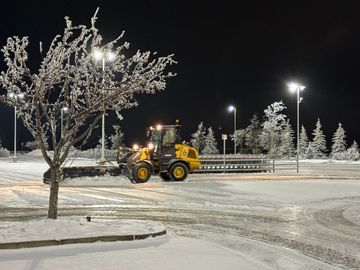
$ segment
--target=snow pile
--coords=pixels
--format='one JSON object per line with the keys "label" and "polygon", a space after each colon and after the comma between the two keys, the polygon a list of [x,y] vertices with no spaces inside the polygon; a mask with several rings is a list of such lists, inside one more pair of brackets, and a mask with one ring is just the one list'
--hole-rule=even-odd
{"label": "snow pile", "polygon": [[42,153],[40,149],[36,149],[32,151],[28,153],[27,152],[27,156],[38,157],[42,157]]}
{"label": "snow pile", "polygon": [[92,185],[96,186],[99,185],[124,185],[131,184],[130,180],[125,176],[115,176],[106,175],[102,176],[94,176],[71,178],[66,178],[62,181],[62,185],[87,185],[85,186]]}
{"label": "snow pile", "polygon": [[10,156],[10,152],[5,148],[1,148],[0,146],[0,157],[9,157]]}
{"label": "snow pile", "polygon": [[42,218],[34,220],[17,222],[0,222],[0,242],[3,243],[39,240],[56,240],[76,238],[96,236],[117,235],[128,235],[152,233],[159,232],[165,230],[165,227],[161,224],[157,222],[141,220],[111,220],[92,218],[91,222],[86,221],[86,217],[61,217],[55,220],[46,218]]}

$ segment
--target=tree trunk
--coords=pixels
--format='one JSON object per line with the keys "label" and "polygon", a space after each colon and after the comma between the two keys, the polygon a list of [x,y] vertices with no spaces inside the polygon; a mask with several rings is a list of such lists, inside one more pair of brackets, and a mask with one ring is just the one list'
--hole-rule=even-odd
{"label": "tree trunk", "polygon": [[48,214],[48,218],[56,219],[57,218],[58,200],[59,183],[60,179],[60,167],[52,167],[51,170],[51,183],[50,192],[49,203]]}

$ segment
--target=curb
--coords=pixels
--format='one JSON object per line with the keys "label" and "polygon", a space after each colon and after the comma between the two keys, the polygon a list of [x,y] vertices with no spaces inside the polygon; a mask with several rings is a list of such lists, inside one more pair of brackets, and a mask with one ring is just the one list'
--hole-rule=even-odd
{"label": "curb", "polygon": [[91,243],[100,241],[103,242],[126,241],[140,240],[145,239],[150,237],[154,237],[164,235],[168,232],[164,230],[159,232],[153,233],[144,234],[130,235],[118,235],[96,236],[92,237],[74,238],[65,239],[57,240],[40,240],[28,241],[18,242],[0,243],[0,249],[13,249],[24,248],[39,247],[50,246],[70,244],[81,243]]}

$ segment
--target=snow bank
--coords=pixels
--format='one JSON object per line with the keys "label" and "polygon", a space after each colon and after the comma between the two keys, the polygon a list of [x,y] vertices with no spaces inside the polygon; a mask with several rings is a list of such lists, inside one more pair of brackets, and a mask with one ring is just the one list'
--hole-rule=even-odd
{"label": "snow bank", "polygon": [[46,218],[42,218],[34,220],[17,222],[0,222],[0,243],[40,240],[56,240],[96,236],[117,235],[125,235],[144,234],[158,232],[165,230],[164,226],[158,222],[141,220],[121,220],[115,219],[109,220],[97,218],[92,218],[91,222],[86,221],[86,217],[61,217],[55,220]]}
{"label": "snow bank", "polygon": [[125,176],[116,176],[105,175],[101,176],[84,177],[70,178],[66,178],[60,183],[63,185],[83,185],[88,186],[95,185],[93,186],[104,185],[124,185],[131,184],[130,180]]}

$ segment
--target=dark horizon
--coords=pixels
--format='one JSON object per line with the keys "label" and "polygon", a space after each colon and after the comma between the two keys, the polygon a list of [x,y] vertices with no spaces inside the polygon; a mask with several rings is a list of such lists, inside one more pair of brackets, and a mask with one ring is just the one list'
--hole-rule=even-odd
{"label": "dark horizon", "polygon": [[[82,1],[34,1],[30,2],[12,1],[2,5],[3,13],[0,19],[0,47],[4,45],[8,36],[29,36],[30,67],[37,68],[40,59],[38,45],[40,40],[47,46],[54,36],[64,30],[64,16],[69,16],[75,24],[88,24],[97,7],[100,7],[97,24],[105,40],[112,39],[125,30],[124,40],[129,41],[132,51],[141,50],[157,51],[159,56],[174,53],[178,64],[168,70],[179,74],[168,81],[167,90],[153,95],[139,96],[139,107],[122,112],[125,120],[115,123],[121,125],[127,144],[144,143],[146,126],[157,123],[173,124],[177,118],[183,126],[183,137],[188,139],[202,120],[207,127],[213,126],[219,141],[222,133],[231,133],[233,129],[233,114],[227,112],[227,106],[233,103],[237,108],[237,128],[246,128],[253,113],[263,114],[263,110],[271,103],[282,100],[288,108],[286,112],[295,131],[296,125],[296,96],[287,90],[287,82],[295,80],[307,86],[302,94],[303,100],[300,106],[300,122],[305,126],[310,138],[317,119],[320,118],[329,147],[332,135],[341,121],[347,135],[348,147],[354,139],[360,143],[360,116],[357,112],[359,93],[356,73],[359,69],[360,23],[355,6],[340,4],[335,5],[318,3],[304,4],[294,3],[278,4],[264,3],[243,5],[240,9],[234,4],[228,4],[224,1],[215,5],[178,1],[150,3],[146,2]],[[13,149],[13,109],[0,104],[0,136],[8,149]],[[25,141],[34,140],[18,120],[18,147]],[[107,119],[107,135],[110,131],[115,117],[111,114]],[[0,70],[5,70],[1,54]],[[102,133],[99,128],[96,133]]]}

